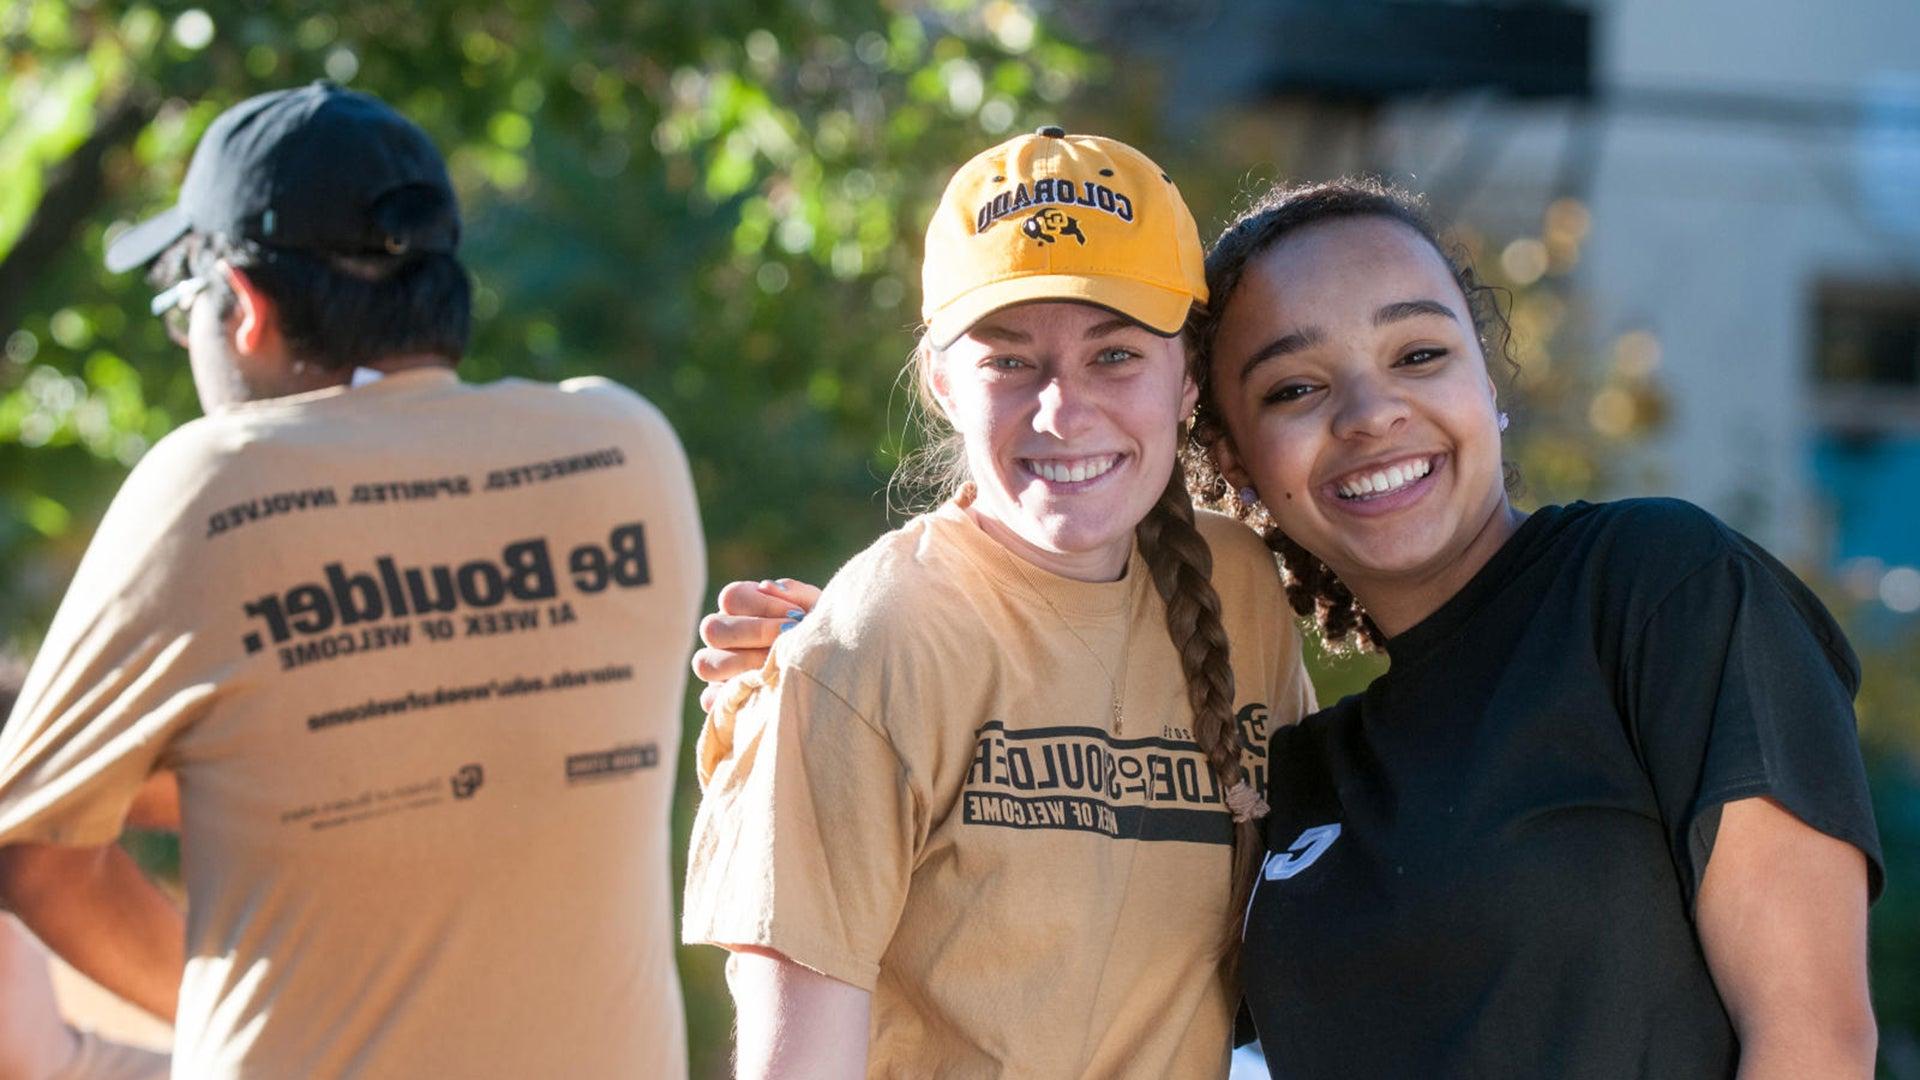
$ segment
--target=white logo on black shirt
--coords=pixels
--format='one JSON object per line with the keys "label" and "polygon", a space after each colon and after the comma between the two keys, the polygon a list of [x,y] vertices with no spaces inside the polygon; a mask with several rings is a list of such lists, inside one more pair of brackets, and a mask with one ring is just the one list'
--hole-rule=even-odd
{"label": "white logo on black shirt", "polygon": [[1262,876],[1266,880],[1284,880],[1292,878],[1314,863],[1333,843],[1340,835],[1342,825],[1334,823],[1309,828],[1303,831],[1286,852],[1270,852],[1263,866]]}
{"label": "white logo on black shirt", "polygon": [[1285,852],[1269,852],[1263,863],[1260,876],[1249,896],[1243,917],[1242,936],[1244,940],[1254,901],[1258,894],[1259,885],[1264,881],[1285,880],[1296,876],[1318,860],[1340,835],[1341,827],[1339,822],[1306,828]]}

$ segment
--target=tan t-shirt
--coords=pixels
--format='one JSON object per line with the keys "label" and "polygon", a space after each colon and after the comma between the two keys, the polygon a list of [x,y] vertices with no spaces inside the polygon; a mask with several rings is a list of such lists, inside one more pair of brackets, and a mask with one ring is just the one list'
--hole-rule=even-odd
{"label": "tan t-shirt", "polygon": [[[768,664],[707,721],[698,758],[705,795],[694,830],[683,931],[685,941],[772,948],[798,963],[873,993],[870,1076],[1219,1077],[1227,1066],[1231,1005],[1216,963],[1228,924],[1230,825],[1217,784],[1191,737],[1186,684],[1144,565],[1136,552],[1122,581],[1090,584],[1053,576],[1019,560],[982,532],[957,502],[884,537],[836,574],[813,614],[779,641]],[[1233,650],[1237,716],[1259,784],[1269,723],[1295,721],[1312,703],[1295,629],[1270,554],[1251,531],[1223,517],[1202,515]],[[1125,679],[1121,723],[1115,731],[1108,670]]]}
{"label": "tan t-shirt", "polygon": [[118,836],[132,794],[155,768],[176,769],[181,785],[189,934],[174,1053],[176,1076],[680,1076],[687,1067],[670,916],[669,810],[688,655],[704,585],[704,555],[688,466],[673,432],[651,404],[605,379],[465,385],[445,368],[405,372],[368,385],[253,403],[188,424],[156,445],[130,476],[98,529],[0,740],[0,840],[96,845]]}

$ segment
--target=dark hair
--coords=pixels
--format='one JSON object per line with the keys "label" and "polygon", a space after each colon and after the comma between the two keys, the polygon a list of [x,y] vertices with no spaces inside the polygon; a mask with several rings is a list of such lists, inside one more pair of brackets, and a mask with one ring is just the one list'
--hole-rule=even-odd
{"label": "dark hair", "polygon": [[[1210,547],[1195,524],[1194,503],[1178,460],[1161,495],[1134,533],[1156,591],[1164,602],[1166,623],[1186,679],[1195,739],[1223,792],[1248,779],[1242,762],[1243,743],[1233,710],[1235,686],[1218,594],[1210,582],[1213,562]],[[932,391],[932,370],[941,355],[923,336],[916,344],[903,377],[913,379],[916,405],[913,416],[927,435],[926,442],[897,469],[889,490],[904,488],[922,497],[915,505],[926,509],[926,496],[944,500],[968,482],[964,450]],[[1232,850],[1229,919],[1222,938],[1222,956],[1230,958],[1237,944],[1240,919],[1264,845],[1257,821],[1235,823]]]}
{"label": "dark hair", "polygon": [[342,370],[407,353],[432,353],[457,364],[465,352],[470,334],[471,283],[464,269],[453,255],[434,253],[339,255],[272,247],[248,240],[194,232],[183,237],[160,255],[148,275],[157,288],[166,288],[192,275],[210,275],[209,294],[223,320],[232,313],[236,298],[224,278],[211,272],[219,260],[241,270],[272,300],[289,350],[299,359],[329,370]]}
{"label": "dark hair", "polygon": [[[1416,232],[1447,264],[1466,301],[1483,354],[1504,360],[1509,377],[1519,369],[1508,351],[1510,332],[1498,289],[1480,282],[1465,251],[1443,242],[1420,196],[1372,179],[1344,178],[1328,182],[1271,188],[1231,222],[1210,249],[1205,261],[1210,304],[1190,321],[1188,332],[1193,343],[1195,379],[1201,391],[1192,436],[1184,456],[1194,496],[1259,528],[1268,546],[1280,555],[1288,597],[1297,614],[1313,619],[1330,651],[1365,651],[1384,646],[1385,637],[1355,596],[1324,562],[1286,535],[1264,514],[1240,500],[1219,470],[1209,450],[1225,431],[1212,397],[1210,358],[1222,317],[1249,261],[1289,236],[1315,224],[1360,218],[1378,218],[1397,222]],[[1518,481],[1510,464],[1504,471],[1509,488]]]}

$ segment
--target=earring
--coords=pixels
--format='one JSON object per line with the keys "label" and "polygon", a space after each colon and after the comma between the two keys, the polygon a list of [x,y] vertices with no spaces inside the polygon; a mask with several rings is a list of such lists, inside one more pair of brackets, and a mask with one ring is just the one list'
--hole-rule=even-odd
{"label": "earring", "polygon": [[1257,492],[1252,486],[1243,486],[1238,489],[1237,494],[1241,503],[1251,508],[1259,504],[1259,497]]}
{"label": "earring", "polygon": [[1498,415],[1498,430],[1504,432],[1508,429],[1510,421],[1509,413],[1502,411]]}

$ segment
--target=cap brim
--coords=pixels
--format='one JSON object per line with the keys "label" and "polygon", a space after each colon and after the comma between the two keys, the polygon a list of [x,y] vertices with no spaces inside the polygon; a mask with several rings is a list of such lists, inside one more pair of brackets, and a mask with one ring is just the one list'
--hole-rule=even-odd
{"label": "cap brim", "polygon": [[1185,325],[1195,297],[1186,292],[1129,279],[1071,274],[1040,274],[1011,278],[985,284],[956,298],[928,319],[927,339],[937,348],[945,348],[981,319],[998,310],[1015,304],[1050,301],[1089,303],[1125,316],[1166,337],[1179,333]]}
{"label": "cap brim", "polygon": [[106,249],[104,261],[109,272],[120,273],[146,266],[189,231],[190,223],[185,212],[176,205],[123,232]]}

